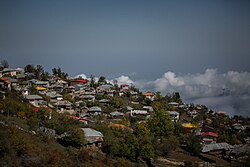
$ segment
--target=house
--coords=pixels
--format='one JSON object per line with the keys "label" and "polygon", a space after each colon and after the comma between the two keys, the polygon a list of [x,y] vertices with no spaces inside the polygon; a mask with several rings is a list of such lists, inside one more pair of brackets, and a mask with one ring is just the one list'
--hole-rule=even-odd
{"label": "house", "polygon": [[204,125],[203,127],[202,125],[201,132],[215,132],[214,128],[206,125]]}
{"label": "house", "polygon": [[87,125],[89,122],[93,123],[94,121],[87,118],[70,115],[68,115],[66,116],[72,119],[76,120]]}
{"label": "house", "polygon": [[63,87],[62,85],[58,83],[53,83],[55,84],[50,84],[52,85],[48,88],[51,90],[53,90],[59,93],[63,92],[64,85]]}
{"label": "house", "polygon": [[87,141],[88,142],[87,147],[96,147],[100,148],[102,146],[104,135],[100,132],[91,128],[81,128],[84,132],[85,138]]}
{"label": "house", "polygon": [[8,90],[6,89],[11,90],[11,81],[10,83],[9,78],[5,77],[1,77],[3,78],[0,78],[0,85],[2,89],[6,90]]}
{"label": "house", "polygon": [[53,106],[58,110],[62,110],[60,111],[67,110],[71,110],[72,108],[72,103],[66,100],[61,100],[63,101],[58,101],[53,104]]}
{"label": "house", "polygon": [[38,91],[43,91],[48,90],[44,87],[41,86],[37,86],[34,88]]}
{"label": "house", "polygon": [[13,78],[9,78],[9,82],[11,83],[11,86],[16,87],[18,84],[18,80]]}
{"label": "house", "polygon": [[63,100],[63,96],[60,94],[59,94],[55,91],[50,91],[52,92],[47,92],[46,95],[48,97],[52,100],[54,100],[58,101]]}
{"label": "house", "polygon": [[122,90],[126,90],[129,89],[129,85],[127,84],[121,84],[120,87]]}
{"label": "house", "polygon": [[232,152],[232,155],[237,159],[241,159],[239,158],[243,159],[248,158],[250,151],[250,145],[248,144],[241,144],[239,145],[234,145],[231,154]]}
{"label": "house", "polygon": [[173,107],[178,107],[179,105],[179,103],[175,102],[170,102],[167,104]]}
{"label": "house", "polygon": [[101,108],[97,106],[92,106],[94,107],[89,108],[88,113],[91,115],[101,115],[102,109]]}
{"label": "house", "polygon": [[193,124],[189,123],[184,123],[181,125],[185,128],[190,129],[197,128],[197,126]]}
{"label": "house", "polygon": [[240,123],[236,123],[232,125],[232,128],[237,131],[241,132],[245,130],[246,127],[241,125]]}
{"label": "house", "polygon": [[97,92],[100,93],[106,93],[104,92],[108,93],[106,92],[111,92],[113,86],[108,84],[104,84],[106,85],[101,85],[97,88]]}
{"label": "house", "polygon": [[138,92],[130,90],[130,95],[135,98],[138,98]]}
{"label": "house", "polygon": [[126,110],[130,112],[134,109],[133,108],[129,106],[125,107],[128,109]]}
{"label": "house", "polygon": [[193,111],[188,111],[186,112],[188,116],[193,118],[197,116],[198,112],[195,110],[191,110]]}
{"label": "house", "polygon": [[38,95],[28,95],[24,97],[26,98],[24,99],[29,100],[27,101],[35,106],[38,106],[42,104],[43,104],[44,101],[42,97]]}
{"label": "house", "polygon": [[56,83],[64,87],[66,87],[68,84],[69,83],[63,80],[59,79],[59,81],[58,79]]}
{"label": "house", "polygon": [[75,87],[71,86],[69,86],[64,89],[67,93],[74,93],[75,91]]}
{"label": "house", "polygon": [[143,106],[143,109],[148,111],[149,112],[153,112],[154,111],[152,107],[150,106]]}
{"label": "house", "polygon": [[99,103],[106,105],[108,105],[110,102],[110,100],[106,99],[103,99],[99,100]]}
{"label": "house", "polygon": [[70,81],[70,86],[79,85],[84,85],[88,83],[89,81],[86,79],[78,79]]}
{"label": "house", "polygon": [[208,144],[212,143],[216,143],[216,138],[220,137],[219,136],[217,133],[211,132],[202,132],[200,135],[203,142],[204,143]]}
{"label": "house", "polygon": [[154,93],[151,92],[147,92],[142,95],[147,99],[148,99],[152,101],[154,100]]}
{"label": "house", "polygon": [[15,69],[8,68],[4,68],[2,71],[2,75],[5,76],[3,75],[8,76],[12,76],[10,77],[15,76],[17,75],[17,70]]}
{"label": "house", "polygon": [[179,112],[175,111],[167,111],[170,115],[173,122],[177,122],[178,121],[180,116]]}
{"label": "house", "polygon": [[227,152],[230,152],[233,147],[234,146],[229,145],[231,144],[225,143],[211,143],[213,144],[208,144],[203,146],[201,152],[204,153],[208,153],[212,154],[217,155],[227,154]]}
{"label": "house", "polygon": [[144,116],[148,115],[148,111],[144,110],[131,110],[130,115],[132,116],[134,116],[137,115],[135,116],[139,115]]}
{"label": "house", "polygon": [[49,82],[47,81],[41,81],[36,79],[33,79],[29,80],[29,86],[38,86],[46,88],[49,87]]}
{"label": "house", "polygon": [[115,112],[111,112],[110,115],[111,118],[119,119],[124,117],[124,113],[116,111]]}
{"label": "house", "polygon": [[95,100],[95,96],[91,95],[87,95],[81,94],[83,95],[79,95],[78,94],[77,99],[87,101],[94,102]]}
{"label": "house", "polygon": [[84,90],[84,86],[80,84],[75,84],[77,85],[73,85],[75,91],[79,91]]}

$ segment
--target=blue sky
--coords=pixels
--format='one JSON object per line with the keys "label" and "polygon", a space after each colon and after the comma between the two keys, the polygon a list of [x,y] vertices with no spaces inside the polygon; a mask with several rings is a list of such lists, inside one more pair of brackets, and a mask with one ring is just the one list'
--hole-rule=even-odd
{"label": "blue sky", "polygon": [[218,69],[221,73],[229,70],[244,71],[250,71],[250,1],[212,0],[207,1],[191,0],[155,0],[149,1],[143,0],[99,0],[67,0],[29,0],[11,0],[0,0],[0,53],[1,59],[7,59],[12,67],[24,66],[28,64],[41,64],[49,71],[54,67],[60,67],[73,76],[80,73],[108,76],[112,77],[124,74],[133,74],[133,78],[149,80],[155,79],[168,71],[173,71],[178,74],[196,73],[203,72],[209,68]]}

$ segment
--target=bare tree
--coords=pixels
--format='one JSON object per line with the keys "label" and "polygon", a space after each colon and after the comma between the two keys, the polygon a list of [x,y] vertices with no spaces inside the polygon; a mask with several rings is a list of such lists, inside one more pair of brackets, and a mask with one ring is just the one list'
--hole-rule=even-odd
{"label": "bare tree", "polygon": [[8,61],[6,60],[2,60],[1,63],[4,68],[8,68],[9,66]]}

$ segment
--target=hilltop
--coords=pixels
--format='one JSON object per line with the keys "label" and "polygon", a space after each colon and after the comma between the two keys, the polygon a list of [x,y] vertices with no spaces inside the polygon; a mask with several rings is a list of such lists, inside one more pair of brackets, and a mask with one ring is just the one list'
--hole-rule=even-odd
{"label": "hilltop", "polygon": [[204,104],[185,104],[178,92],[164,96],[159,92],[143,92],[131,84],[114,81],[110,82],[104,76],[85,78],[81,76],[74,78],[69,78],[67,73],[60,68],[54,68],[51,73],[44,71],[41,65],[27,65],[23,68],[9,68],[5,65],[0,67],[0,124],[1,139],[0,144],[1,166],[166,166],[195,166],[199,165],[222,166],[228,166],[249,165],[250,120],[248,117],[238,116],[229,117],[225,112],[216,112],[209,109]]}

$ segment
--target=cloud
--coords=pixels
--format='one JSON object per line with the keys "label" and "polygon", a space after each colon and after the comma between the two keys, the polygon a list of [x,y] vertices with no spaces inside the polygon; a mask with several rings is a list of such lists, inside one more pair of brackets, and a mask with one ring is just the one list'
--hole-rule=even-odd
{"label": "cloud", "polygon": [[134,80],[133,82],[128,76],[121,75],[123,76],[120,76],[120,77],[113,79],[117,81],[117,84],[134,84]]}
{"label": "cloud", "polygon": [[79,78],[88,79],[87,75],[83,74],[79,74],[74,77],[75,78]]}
{"label": "cloud", "polygon": [[227,112],[231,115],[237,114],[250,116],[250,72],[245,72],[229,71],[225,73],[221,74],[215,69],[208,69],[203,73],[181,75],[177,75],[172,72],[167,72],[160,78],[153,81],[145,82],[139,81],[135,81],[135,85],[139,88],[145,90],[160,91],[163,95],[167,94],[178,91],[184,99],[186,101],[194,103],[204,104],[212,109],[217,110],[223,110]]}

